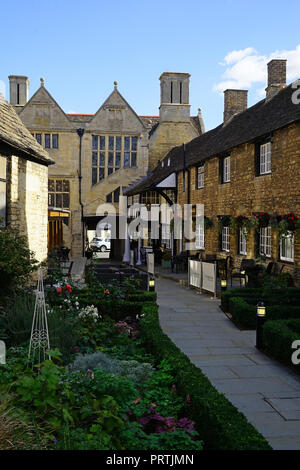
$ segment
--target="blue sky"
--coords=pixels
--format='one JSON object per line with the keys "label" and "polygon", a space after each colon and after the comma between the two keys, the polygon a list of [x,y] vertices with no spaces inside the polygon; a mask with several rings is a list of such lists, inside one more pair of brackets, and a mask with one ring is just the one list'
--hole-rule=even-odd
{"label": "blue sky", "polygon": [[190,93],[191,115],[197,114],[197,108],[201,107],[206,129],[213,128],[222,121],[223,109],[223,89],[227,87],[249,89],[249,106],[262,98],[265,86],[267,61],[271,58],[284,57],[288,59],[288,82],[300,77],[299,0],[291,0],[284,3],[278,0],[216,0],[212,1],[192,0],[113,0],[15,0],[11,2],[0,1],[2,49],[0,71],[0,90],[8,98],[8,74],[27,75],[30,80],[30,97],[40,85],[40,77],[44,77],[46,87],[65,112],[94,113],[113,89],[113,81],[118,80],[120,91],[137,113],[144,115],[157,115],[160,95],[158,78],[163,71],[187,72],[191,74]]}

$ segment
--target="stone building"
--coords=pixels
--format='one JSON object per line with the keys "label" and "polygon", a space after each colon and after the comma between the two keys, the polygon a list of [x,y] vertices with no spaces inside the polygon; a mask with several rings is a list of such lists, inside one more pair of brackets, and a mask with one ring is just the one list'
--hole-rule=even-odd
{"label": "stone building", "polygon": [[[289,229],[281,238],[278,224],[284,216],[289,222],[290,212],[300,217],[300,115],[299,92],[296,88],[297,83],[286,85],[286,60],[272,60],[268,65],[268,82],[265,99],[247,109],[247,90],[225,90],[224,95],[224,122],[214,129],[207,132],[184,145],[172,149],[154,170],[151,176],[127,191],[126,196],[142,195],[150,191],[164,193],[172,188],[174,192],[174,201],[181,205],[188,204],[203,204],[207,221],[213,224],[211,228],[198,229],[202,232],[196,234],[196,251],[204,257],[208,254],[221,258],[231,256],[235,265],[239,265],[244,258],[255,259],[265,263],[276,262],[279,271],[290,272],[296,280],[300,283],[300,236],[293,230],[292,221]],[[186,250],[185,240],[177,243],[177,251]],[[248,222],[257,220],[257,227]]]}
{"label": "stone building", "polygon": [[7,226],[20,235],[26,236],[29,249],[34,252],[36,258],[39,262],[46,260],[48,251],[47,246],[48,204],[47,194],[48,188],[48,166],[53,163],[46,152],[31,135],[14,110],[0,94],[0,207],[1,227]]}
{"label": "stone building", "polygon": [[[112,93],[94,114],[66,114],[47,90],[42,79],[40,87],[28,101],[29,79],[23,76],[10,76],[10,100],[25,125],[40,144],[44,147],[55,162],[49,169],[49,247],[53,248],[60,243],[70,247],[72,256],[77,256],[83,254],[87,237],[92,236],[101,217],[98,207],[106,203],[114,204],[117,215],[119,196],[129,186],[146,177],[152,170],[160,159],[175,145],[191,140],[204,132],[204,128],[200,110],[198,116],[190,118],[189,91],[189,83],[190,75],[185,73],[163,73],[160,78],[161,91],[160,116],[138,116],[120,93],[116,81]],[[122,243],[117,242],[113,247],[114,255],[119,258],[123,252]],[[54,237],[53,226],[59,222],[63,225],[63,232]]]}

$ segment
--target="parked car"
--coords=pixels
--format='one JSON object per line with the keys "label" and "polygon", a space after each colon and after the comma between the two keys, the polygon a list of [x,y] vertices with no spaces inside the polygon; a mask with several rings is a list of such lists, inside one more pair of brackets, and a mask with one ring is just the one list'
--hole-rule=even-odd
{"label": "parked car", "polygon": [[106,238],[94,237],[90,243],[90,248],[94,251],[102,251],[100,252],[110,251],[111,247],[111,243],[110,239]]}

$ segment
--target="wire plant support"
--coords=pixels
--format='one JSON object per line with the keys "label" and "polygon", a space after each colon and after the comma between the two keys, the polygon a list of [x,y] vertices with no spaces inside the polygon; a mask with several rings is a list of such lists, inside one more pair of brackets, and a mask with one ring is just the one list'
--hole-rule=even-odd
{"label": "wire plant support", "polygon": [[[40,267],[39,270],[35,304],[31,333],[28,358],[28,363],[32,363],[33,366],[36,363],[40,363],[46,359],[46,351],[50,349],[48,326],[47,319],[45,298],[43,282],[43,274],[42,267]],[[48,356],[49,360],[50,358],[49,354]]]}

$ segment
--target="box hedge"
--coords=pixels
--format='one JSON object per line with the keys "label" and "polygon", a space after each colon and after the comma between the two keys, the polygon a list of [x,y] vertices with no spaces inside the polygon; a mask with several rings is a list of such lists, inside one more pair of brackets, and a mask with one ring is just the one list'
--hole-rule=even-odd
{"label": "box hedge", "polygon": [[218,392],[207,378],[171,340],[162,330],[160,326],[157,306],[154,304],[144,305],[142,312],[143,316],[141,322],[142,338],[146,346],[158,361],[166,359],[170,362],[174,369],[178,392],[185,397],[190,396],[189,415],[195,422],[197,429],[204,442],[206,450],[270,450],[271,448],[265,439],[227,399],[224,395]]}
{"label": "box hedge", "polygon": [[[300,340],[300,319],[292,319],[286,320],[267,321],[263,327],[263,338],[264,350],[276,358],[282,361],[288,365],[292,365],[291,358],[293,352],[292,343],[296,340]],[[296,368],[300,371],[300,365],[295,365]]]}
{"label": "box hedge", "polygon": [[[247,302],[244,298],[238,297],[229,298],[229,311],[232,316],[233,322],[238,326],[242,328],[255,329],[256,327],[257,309],[256,304],[254,305]],[[267,306],[266,311],[266,319],[269,320],[287,319],[296,318],[300,318],[300,305],[296,306],[291,305],[287,304],[281,305],[273,305]]]}

